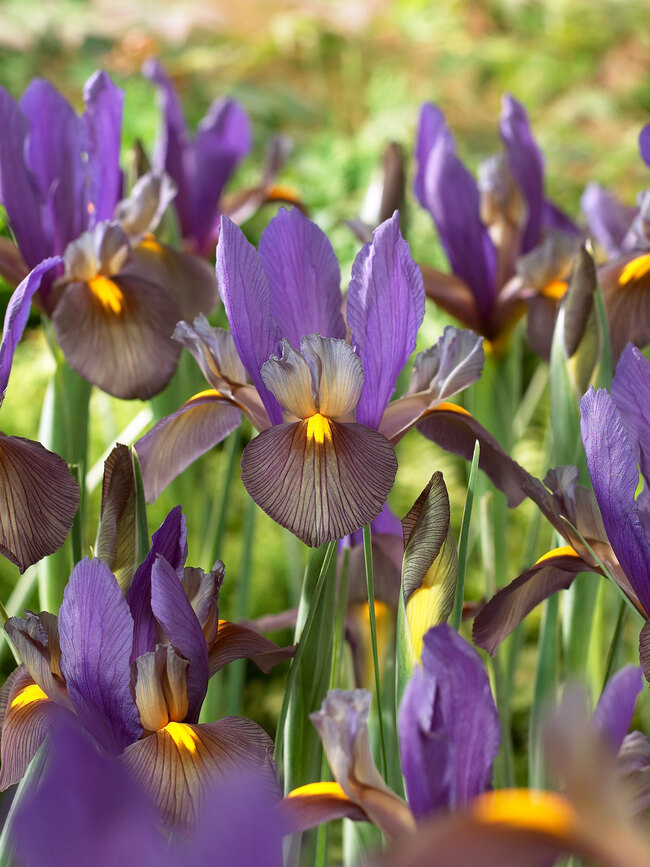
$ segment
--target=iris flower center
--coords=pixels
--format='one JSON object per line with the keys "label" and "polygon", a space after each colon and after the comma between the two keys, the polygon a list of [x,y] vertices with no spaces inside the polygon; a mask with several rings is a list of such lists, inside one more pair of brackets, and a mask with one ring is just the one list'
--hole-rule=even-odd
{"label": "iris flower center", "polygon": [[197,752],[197,747],[198,737],[192,728],[186,724],[175,722],[170,722],[161,730],[168,733],[178,748],[193,754]]}
{"label": "iris flower center", "polygon": [[93,294],[106,310],[111,312],[117,315],[122,311],[124,299],[124,295],[120,289],[113,281],[106,277],[102,276],[96,276],[88,282],[90,289]]}
{"label": "iris flower center", "polygon": [[11,709],[19,709],[25,707],[30,704],[38,701],[47,700],[48,697],[44,691],[36,684],[31,684],[26,687],[17,694],[11,703]]}
{"label": "iris flower center", "polygon": [[307,438],[310,440],[314,439],[316,443],[321,444],[327,439],[331,439],[331,427],[329,419],[319,413],[317,413],[307,419]]}

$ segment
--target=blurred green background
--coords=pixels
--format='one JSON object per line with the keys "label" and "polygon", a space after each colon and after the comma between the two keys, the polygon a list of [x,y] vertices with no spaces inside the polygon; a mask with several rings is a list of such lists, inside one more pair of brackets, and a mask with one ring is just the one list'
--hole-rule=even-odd
{"label": "blurred green background", "polygon": [[[328,234],[341,261],[344,288],[359,244],[343,221],[369,210],[368,190],[380,170],[383,148],[390,139],[401,143],[409,157],[408,236],[415,259],[447,268],[428,215],[417,207],[411,192],[413,143],[420,104],[429,99],[442,107],[457,138],[460,155],[472,167],[499,148],[498,122],[501,94],[509,91],[526,105],[538,141],[546,156],[547,194],[578,220],[580,194],[592,178],[612,187],[629,205],[648,182],[648,170],[638,157],[637,134],[650,115],[650,39],[645,2],[575,0],[463,2],[412,0],[204,0],[200,2],[134,2],[127,0],[4,0],[0,6],[0,83],[17,98],[34,75],[48,77],[79,108],[83,81],[100,66],[126,91],[124,139],[125,154],[137,138],[150,150],[160,123],[152,86],[139,73],[146,57],[159,55],[173,77],[193,128],[214,98],[227,94],[240,99],[252,118],[255,146],[230,188],[256,183],[267,146],[276,133],[288,134],[295,145],[280,180],[298,188],[311,215]],[[296,603],[304,554],[302,546],[257,510],[253,552],[250,618],[277,611]],[[224,459],[221,448],[189,470],[150,510],[150,530],[156,529],[169,508],[181,500],[188,516],[190,563],[207,567],[214,497],[219,495]],[[53,363],[39,329],[33,328],[19,348],[2,416],[3,431],[36,438],[43,397]],[[403,516],[433,471],[442,468],[450,491],[454,528],[459,527],[467,468],[413,432],[400,447],[400,471],[391,504]],[[91,466],[145,405],[118,401],[94,391],[92,401]],[[241,532],[246,498],[237,478],[228,511],[227,532],[221,556],[227,567],[221,615],[228,618],[242,558]],[[541,472],[542,439],[548,412],[544,395],[513,455],[533,473]],[[271,730],[282,695],[254,675],[247,683],[247,710]],[[524,503],[511,518],[511,574],[497,577],[501,584],[519,574],[532,509]],[[166,398],[169,412],[203,385],[187,357]],[[0,597],[6,604],[18,579],[18,571],[0,559]],[[421,347],[435,341],[445,320],[428,305]],[[274,209],[269,206],[243,227],[255,242]],[[518,677],[525,707],[530,697],[531,670],[524,657],[533,644],[527,645]],[[99,487],[90,495],[88,543],[92,545],[99,506]],[[478,599],[484,592],[483,578],[471,573],[467,595]],[[5,643],[0,651],[5,672],[12,663]],[[536,362],[524,359],[524,379]],[[542,547],[550,542],[550,532],[543,532]]]}

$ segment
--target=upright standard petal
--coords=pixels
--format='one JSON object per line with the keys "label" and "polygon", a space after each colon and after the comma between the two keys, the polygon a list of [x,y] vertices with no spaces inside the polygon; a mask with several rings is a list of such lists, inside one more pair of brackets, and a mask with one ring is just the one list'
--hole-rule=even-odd
{"label": "upright standard petal", "polygon": [[290,210],[280,209],[264,230],[259,243],[259,255],[269,282],[272,314],[284,335],[296,349],[304,335],[319,333],[325,337],[345,338],[345,326],[341,312],[340,271],[338,261],[330,242],[318,226],[307,218],[296,207]]}
{"label": "upright standard petal", "polygon": [[489,321],[497,292],[496,280],[497,262],[496,252],[487,230],[480,220],[480,197],[475,181],[456,155],[453,141],[448,131],[446,135],[439,135],[428,161],[425,179],[425,191],[428,207],[438,231],[453,272],[465,282],[472,291],[484,328],[489,328]]}
{"label": "upright standard petal", "polygon": [[187,673],[188,710],[185,719],[189,722],[197,722],[200,710],[207,690],[208,680],[208,651],[203,630],[191,605],[176,571],[160,554],[153,565],[151,580],[151,604],[154,615],[173,647],[190,662]]}
{"label": "upright standard petal", "polygon": [[589,233],[594,240],[603,247],[610,258],[620,255],[623,250],[626,238],[639,209],[626,207],[598,183],[592,182],[587,185],[580,201],[581,208],[586,217]]}
{"label": "upright standard petal", "polygon": [[440,133],[448,135],[443,114],[438,107],[431,103],[426,103],[421,107],[417,134],[415,154],[417,163],[417,169],[414,181],[414,191],[422,207],[428,209],[428,204],[425,184],[428,159]]}
{"label": "upright standard petal", "polygon": [[611,677],[601,695],[592,719],[592,724],[605,740],[613,755],[617,754],[629,730],[635,710],[637,698],[643,687],[642,671],[638,666],[628,665]]}
{"label": "upright standard petal", "polygon": [[89,180],[86,196],[90,225],[105,220],[112,220],[115,207],[121,197],[123,180],[119,162],[121,139],[124,93],[111,80],[105,72],[97,70],[85,84],[83,93],[86,110],[82,117],[86,137],[88,160],[87,165]]}
{"label": "upright standard petal", "polygon": [[220,239],[217,251],[216,269],[220,292],[238,353],[252,381],[259,393],[272,423],[277,425],[282,419],[281,407],[264,383],[260,372],[263,364],[274,354],[278,354],[281,337],[281,332],[271,312],[269,284],[258,255],[239,228],[226,217],[222,217]]}
{"label": "upright standard petal", "polygon": [[18,566],[21,572],[47,555],[51,554],[62,546],[72,525],[79,501],[79,490],[76,482],[62,457],[44,448],[40,443],[19,437],[10,437],[0,433],[0,552]]}
{"label": "upright standard petal", "polygon": [[595,390],[591,387],[581,400],[581,430],[589,472],[609,541],[630,583],[646,613],[650,613],[650,544],[640,520],[635,494],[638,484],[638,470],[634,449],[612,399],[604,389]]}
{"label": "upright standard petal", "polygon": [[406,689],[399,714],[400,749],[409,802],[416,817],[426,816],[439,809],[455,809],[467,805],[477,796],[491,787],[493,763],[500,744],[499,720],[486,673],[478,656],[471,646],[445,623],[430,630],[425,637],[421,668],[417,668]]}
{"label": "upright standard petal", "polygon": [[347,316],[353,345],[362,362],[365,373],[364,386],[357,409],[357,422],[377,429],[384,411],[394,391],[398,375],[415,347],[417,332],[424,316],[425,297],[421,271],[411,257],[408,245],[401,235],[399,227],[399,216],[397,212],[373,232],[373,241],[362,249],[354,261],[347,299]]}
{"label": "upright standard petal", "polygon": [[543,202],[544,171],[542,154],[533,137],[526,112],[523,106],[507,93],[503,98],[500,120],[500,132],[507,150],[509,168],[526,201],[528,212],[522,244],[522,252],[526,253],[537,245],[540,240]]}
{"label": "upright standard petal", "polygon": [[[611,396],[623,421],[643,476],[650,482],[650,363],[635,345],[628,344],[620,357],[611,386]],[[648,496],[647,490],[640,496]]]}
{"label": "upright standard petal", "polygon": [[650,167],[650,124],[643,127],[639,135],[639,148],[641,156],[645,163]]}
{"label": "upright standard petal", "polygon": [[60,640],[62,655],[61,666],[71,700],[82,723],[108,752],[116,755],[122,752],[126,746],[139,738],[142,732],[137,709],[130,690],[130,659],[133,640],[133,619],[115,577],[103,561],[85,559],[75,566],[65,591],[59,617]]}

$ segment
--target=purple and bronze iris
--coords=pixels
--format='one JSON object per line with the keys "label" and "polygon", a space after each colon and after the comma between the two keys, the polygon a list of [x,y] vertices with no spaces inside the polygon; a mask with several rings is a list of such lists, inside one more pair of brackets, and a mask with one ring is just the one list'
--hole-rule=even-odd
{"label": "purple and bronze iris", "polygon": [[424,435],[455,452],[470,458],[476,438],[481,440],[482,467],[507,494],[512,505],[520,501],[523,471],[503,453],[494,439],[465,411],[446,400],[479,378],[484,360],[481,339],[449,327],[435,346],[416,356],[410,388],[404,397],[391,401],[399,374],[415,347],[417,332],[424,314],[424,291],[420,271],[400,233],[397,214],[380,226],[356,258],[346,299],[347,326],[341,312],[340,273],[334,251],[323,232],[297,210],[280,211],[261,235],[259,254],[231,221],[223,217],[217,257],[217,276],[231,332],[211,328],[204,319],[179,324],[175,335],[195,356],[210,386],[158,425],[136,444],[148,500],[153,500],[178,473],[238,426],[243,411],[260,433],[243,451],[242,478],[253,499],[274,519],[313,546],[354,532],[377,517],[391,488],[397,467],[393,446],[416,424]]}
{"label": "purple and bronze iris", "polygon": [[10,677],[3,689],[6,701],[2,732],[2,789],[19,781],[52,724],[72,713],[107,755],[118,756],[130,775],[148,792],[166,826],[183,826],[195,823],[202,794],[213,780],[251,765],[263,773],[272,792],[278,789],[270,754],[274,745],[263,730],[249,719],[234,717],[202,724],[197,723],[210,676],[235,658],[250,657],[265,671],[293,653],[293,648],[282,649],[251,629],[219,619],[218,594],[224,576],[221,562],[209,573],[185,566],[187,550],[184,518],[179,507],[171,511],[152,539],[152,548],[124,594],[112,572],[103,561],[83,559],[72,572],[58,618],[45,612],[7,620],[6,629],[24,663]]}
{"label": "purple and bronze iris", "polygon": [[92,383],[121,398],[148,398],[166,386],[174,371],[180,350],[170,336],[178,319],[211,311],[217,303],[217,286],[209,265],[199,258],[175,251],[155,240],[151,234],[174,195],[174,186],[161,174],[148,174],[136,184],[129,198],[123,200],[123,178],[119,163],[123,93],[100,71],[88,81],[84,90],[86,110],[80,117],[47,81],[34,81],[18,104],[0,89],[0,199],[7,212],[19,249],[6,240],[0,248],[0,272],[14,284],[48,256],[65,256],[65,261],[48,273],[34,299],[52,322],[55,334],[71,367]]}
{"label": "purple and bronze iris", "polygon": [[[426,294],[445,310],[492,342],[506,336],[525,309],[524,302],[540,296],[555,304],[558,297],[558,278],[566,276],[577,247],[577,232],[570,220],[544,197],[544,171],[542,154],[533,137],[525,110],[515,99],[507,95],[503,102],[499,128],[506,152],[486,160],[479,169],[478,184],[458,158],[454,141],[441,111],[434,104],[425,104],[421,111],[416,147],[417,171],[414,190],[420,203],[431,215],[451,267],[451,275],[423,266]],[[533,332],[534,343],[551,343],[546,332],[544,340]],[[531,310],[538,319],[543,311]]]}

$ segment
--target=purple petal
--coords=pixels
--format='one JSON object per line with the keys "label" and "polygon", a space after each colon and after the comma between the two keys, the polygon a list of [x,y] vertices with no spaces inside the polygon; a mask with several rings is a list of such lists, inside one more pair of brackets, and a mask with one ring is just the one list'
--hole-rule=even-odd
{"label": "purple petal", "polygon": [[133,651],[131,657],[131,662],[145,652],[153,651],[155,647],[155,639],[156,623],[151,606],[152,580],[152,570],[158,556],[164,557],[176,572],[180,580],[183,574],[183,569],[187,556],[186,521],[180,505],[171,510],[161,525],[152,537],[152,546],[145,560],[136,571],[130,588],[126,596],[134,621]]}
{"label": "purple petal", "polygon": [[439,135],[428,160],[425,178],[425,192],[427,207],[434,221],[453,272],[469,286],[474,297],[481,318],[487,322],[491,313],[497,292],[496,280],[497,264],[497,255],[487,230],[480,220],[480,195],[475,181],[456,155],[453,140],[445,127],[444,134]]}
{"label": "purple petal", "polygon": [[593,716],[592,722],[597,731],[605,738],[614,756],[618,752],[630,727],[634,713],[637,698],[643,687],[643,676],[640,668],[632,665],[627,665],[609,680],[599,700]]}
{"label": "purple petal", "polygon": [[544,168],[542,154],[533,137],[524,107],[510,95],[504,95],[500,120],[500,132],[508,154],[508,164],[511,172],[525,199],[528,209],[528,216],[522,243],[522,252],[526,253],[538,244],[540,239],[543,203]]}
{"label": "purple petal", "polygon": [[428,208],[425,183],[428,159],[440,133],[444,131],[447,135],[444,116],[438,107],[431,103],[426,103],[421,107],[417,135],[415,155],[417,163],[417,170],[414,182],[414,191],[422,207]]}
{"label": "purple petal", "polygon": [[83,124],[68,102],[47,80],[33,80],[23,96],[19,104],[29,122],[29,136],[27,140],[26,158],[45,206],[43,216],[47,230],[51,235],[51,253],[62,254],[67,244],[79,236],[88,225],[88,215],[84,206],[86,171],[82,158],[85,145]]}
{"label": "purple petal", "polygon": [[353,345],[363,364],[365,375],[363,391],[357,408],[356,419],[360,423],[377,429],[384,411],[394,391],[398,375],[415,347],[417,332],[424,316],[425,297],[421,272],[411,256],[408,244],[402,238],[399,227],[399,216],[396,212],[391,219],[385,222],[374,231],[372,243],[365,245],[355,259],[347,300],[347,316]]}
{"label": "purple petal", "polygon": [[604,249],[610,258],[620,255],[624,248],[624,242],[630,228],[638,212],[637,208],[629,208],[625,206],[602,186],[592,182],[587,185],[581,199],[581,208],[586,217],[589,233]]}
{"label": "purple petal", "polygon": [[650,124],[643,127],[639,135],[639,146],[640,154],[645,163],[650,167]]}
{"label": "purple petal", "polygon": [[178,410],[160,421],[135,444],[141,466],[147,502],[153,502],[174,478],[197,459],[219,443],[241,423],[241,411],[218,396],[216,392],[209,392],[192,398]]}
{"label": "purple petal", "polygon": [[29,317],[32,298],[39,289],[43,275],[53,267],[62,263],[61,258],[51,258],[44,261],[32,270],[28,276],[21,282],[12,295],[6,310],[0,352],[0,406],[4,398],[9,378],[15,349],[21,338]]}
{"label": "purple petal", "polygon": [[21,572],[34,563],[57,550],[63,545],[70,529],[79,504],[79,492],[77,484],[64,460],[58,455],[45,449],[40,443],[19,437],[8,437],[0,432],[0,552],[18,566]]}
{"label": "purple petal", "polygon": [[626,346],[617,365],[611,388],[611,396],[625,426],[631,445],[634,449],[643,476],[650,481],[650,362],[643,356],[638,348],[630,343]]}
{"label": "purple petal", "polygon": [[112,219],[116,204],[121,197],[123,180],[119,162],[121,139],[124,93],[111,80],[105,72],[97,71],[84,85],[84,99],[86,110],[82,117],[87,141],[89,186],[86,194],[88,206],[90,210],[90,225],[105,220]]}
{"label": "purple petal", "polygon": [[60,670],[60,649],[57,617],[44,611],[37,615],[30,611],[25,611],[25,618],[12,617],[7,620],[4,627],[33,680],[37,684],[47,697],[56,703],[71,709]]}
{"label": "purple petal", "polygon": [[151,604],[154,615],[174,648],[189,661],[187,676],[188,705],[187,722],[197,722],[199,714],[208,685],[208,652],[202,628],[186,595],[182,584],[176,571],[162,556],[158,556],[153,566],[151,577]]}
{"label": "purple petal", "polygon": [[50,867],[80,867],[91,859],[94,867],[113,867],[118,864],[136,864],[140,867],[171,867],[166,843],[157,828],[157,817],[150,802],[116,761],[103,755],[76,724],[71,722],[66,725],[57,725],[51,733],[51,746],[43,778],[21,798],[12,825],[14,843],[21,863],[27,867],[46,864]]}
{"label": "purple petal", "polygon": [[442,624],[430,630],[425,636],[421,668],[416,668],[405,692],[399,714],[400,751],[410,806],[418,818],[440,809],[456,809],[470,803],[473,798],[491,787],[493,761],[499,748],[500,736],[499,720],[486,673],[476,652],[448,624]]}
{"label": "purple petal", "polygon": [[74,569],[65,590],[59,617],[60,644],[62,653],[61,666],[71,700],[81,721],[109,753],[118,754],[129,744],[138,739],[142,732],[137,709],[130,690],[130,660],[133,638],[133,619],[115,577],[103,561],[84,558]]}
{"label": "purple petal", "polygon": [[276,399],[266,388],[260,373],[263,364],[274,354],[279,355],[281,332],[271,312],[269,284],[258,255],[239,228],[226,217],[222,217],[216,267],[219,288],[238,353],[252,381],[259,393],[272,423],[279,424],[282,420],[282,411]]}
{"label": "purple petal", "polygon": [[612,399],[604,389],[596,391],[591,387],[581,400],[581,429],[589,472],[608,538],[625,574],[646,612],[650,611],[650,544],[640,523],[637,503],[634,498],[638,483],[638,469],[633,447]]}
{"label": "purple petal", "polygon": [[193,179],[192,202],[193,236],[197,243],[198,250],[206,254],[214,252],[209,247],[218,206],[224,187],[240,162],[249,152],[252,145],[249,119],[243,107],[234,100],[221,100],[214,102],[205,118],[200,122],[194,145],[194,158],[195,174]]}
{"label": "purple petal", "polygon": [[296,207],[290,210],[280,209],[264,230],[259,243],[259,255],[269,282],[272,314],[278,324],[283,335],[295,347],[299,347],[302,336],[318,333],[325,337],[345,338],[345,326],[341,312],[340,271],[337,258],[327,237],[316,224],[309,220]]}
{"label": "purple petal", "polygon": [[560,232],[571,236],[575,239],[580,238],[583,233],[568,215],[552,202],[548,200],[544,200],[542,210],[541,226],[542,230],[542,236],[548,237],[551,232]]}

